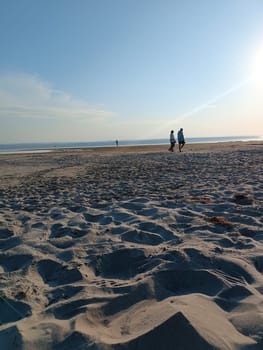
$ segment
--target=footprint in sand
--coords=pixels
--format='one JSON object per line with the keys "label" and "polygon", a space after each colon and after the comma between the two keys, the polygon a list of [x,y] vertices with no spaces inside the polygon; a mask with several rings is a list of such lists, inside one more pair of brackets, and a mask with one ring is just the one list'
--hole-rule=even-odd
{"label": "footprint in sand", "polygon": [[69,284],[82,280],[82,275],[79,270],[75,268],[73,269],[69,269],[57,262],[52,260],[42,260],[38,262],[38,271],[44,282],[51,286],[56,286],[60,285]]}

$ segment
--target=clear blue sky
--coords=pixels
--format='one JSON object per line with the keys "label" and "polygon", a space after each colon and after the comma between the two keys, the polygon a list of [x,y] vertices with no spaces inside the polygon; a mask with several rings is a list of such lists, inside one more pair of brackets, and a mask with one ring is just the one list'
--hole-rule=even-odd
{"label": "clear blue sky", "polygon": [[101,140],[159,138],[168,137],[171,129],[184,128],[186,137],[204,136],[263,135],[263,0],[35,0],[0,0],[0,143],[42,141],[92,141]]}

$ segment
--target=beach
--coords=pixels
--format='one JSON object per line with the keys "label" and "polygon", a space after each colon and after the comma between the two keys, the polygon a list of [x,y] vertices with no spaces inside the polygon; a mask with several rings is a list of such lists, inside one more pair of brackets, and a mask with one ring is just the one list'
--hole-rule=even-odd
{"label": "beach", "polygon": [[181,154],[176,143],[174,153],[166,151],[170,145],[105,147],[81,149],[65,149],[44,153],[0,155],[0,349],[45,350],[87,349],[98,350],[263,350],[263,171],[262,167],[263,141],[248,141],[199,144],[186,144]]}

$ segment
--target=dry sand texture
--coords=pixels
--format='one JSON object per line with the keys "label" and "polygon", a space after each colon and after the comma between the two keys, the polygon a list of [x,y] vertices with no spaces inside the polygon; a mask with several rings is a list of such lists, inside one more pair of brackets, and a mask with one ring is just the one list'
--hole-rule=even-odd
{"label": "dry sand texture", "polygon": [[186,145],[183,153],[169,153],[166,146],[67,151],[42,154],[0,156],[0,349],[47,350],[83,349],[118,350],[263,350],[263,229],[262,204],[263,200],[262,143],[232,143],[217,145]]}

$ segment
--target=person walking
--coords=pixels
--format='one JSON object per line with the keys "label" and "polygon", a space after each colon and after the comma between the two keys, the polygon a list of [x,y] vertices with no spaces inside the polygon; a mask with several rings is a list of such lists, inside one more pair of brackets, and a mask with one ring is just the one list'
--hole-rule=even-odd
{"label": "person walking", "polygon": [[181,129],[179,130],[177,136],[178,140],[179,152],[182,152],[182,148],[183,148],[185,144],[185,140],[183,132],[183,128],[179,128]]}
{"label": "person walking", "polygon": [[176,142],[174,134],[174,132],[175,131],[171,130],[170,135],[170,146],[168,150],[168,151],[173,152],[174,147]]}

